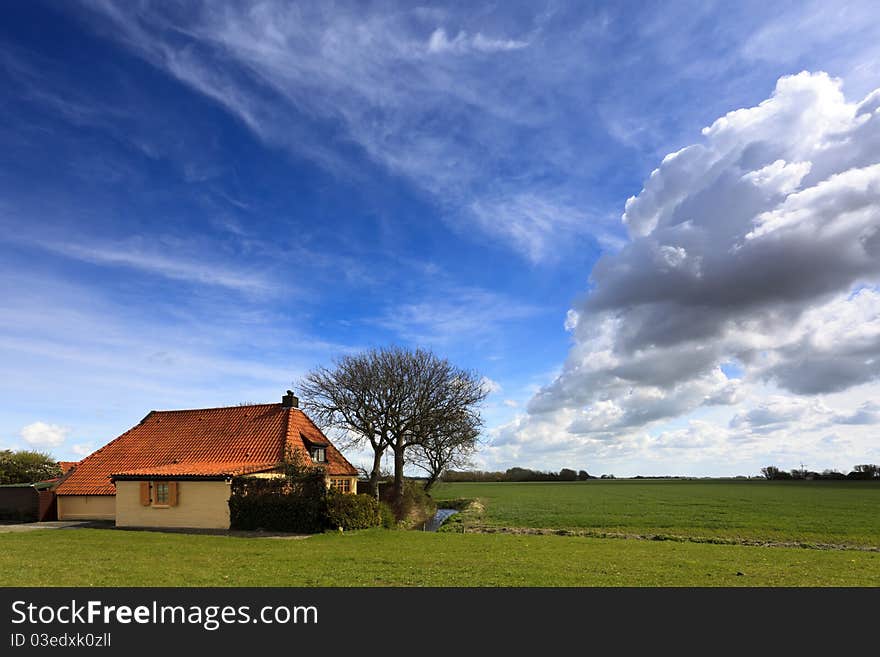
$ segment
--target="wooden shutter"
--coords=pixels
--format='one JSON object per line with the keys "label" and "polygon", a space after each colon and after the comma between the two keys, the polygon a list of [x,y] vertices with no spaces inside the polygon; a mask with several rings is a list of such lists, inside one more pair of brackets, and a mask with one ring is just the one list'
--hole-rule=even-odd
{"label": "wooden shutter", "polygon": [[168,502],[169,506],[176,506],[178,503],[178,482],[168,482]]}
{"label": "wooden shutter", "polygon": [[140,500],[141,504],[148,507],[151,503],[150,486],[150,482],[145,481],[140,483]]}

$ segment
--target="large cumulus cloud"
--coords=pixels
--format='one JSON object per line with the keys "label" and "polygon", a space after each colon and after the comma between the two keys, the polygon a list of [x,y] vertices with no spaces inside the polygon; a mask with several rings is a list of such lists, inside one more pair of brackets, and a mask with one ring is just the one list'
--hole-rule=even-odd
{"label": "large cumulus cloud", "polygon": [[[880,377],[880,109],[880,89],[860,102],[847,102],[840,82],[824,73],[802,73],[780,79],[771,97],[757,106],[731,112],[704,129],[701,141],[667,156],[647,180],[641,192],[627,201],[622,219],[631,239],[619,252],[603,256],[592,272],[590,290],[569,314],[566,321],[574,340],[562,373],[532,399],[528,410],[534,415],[576,411],[567,428],[572,433],[594,435],[642,426],[654,420],[679,416],[702,406],[738,403],[744,381],[761,381],[791,393],[812,394],[837,392]],[[742,377],[728,378],[726,364],[743,373]]]}

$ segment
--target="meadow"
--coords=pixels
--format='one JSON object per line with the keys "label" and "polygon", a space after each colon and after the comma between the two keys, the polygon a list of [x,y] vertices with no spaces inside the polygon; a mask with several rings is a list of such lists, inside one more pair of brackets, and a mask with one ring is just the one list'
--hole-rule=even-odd
{"label": "meadow", "polygon": [[[593,481],[568,483],[461,483],[440,485],[433,494],[440,499],[479,499],[482,510],[464,512],[463,534],[376,529],[315,535],[304,539],[224,536],[107,529],[40,530],[18,533],[0,533],[0,585],[7,586],[880,586],[880,484],[868,482],[807,482],[634,480]],[[553,530],[632,535],[668,540],[649,540],[553,535]],[[516,533],[536,529],[551,529],[551,534]],[[736,544],[752,541],[763,545]]]}
{"label": "meadow", "polygon": [[849,551],[587,538],[580,537],[434,533],[377,529],[318,535],[302,540],[193,535],[138,531],[79,529],[0,534],[0,584],[9,586],[499,586],[880,586],[880,553]]}
{"label": "meadow", "polygon": [[485,508],[485,512],[469,520],[474,526],[568,529],[615,533],[841,545],[880,546],[880,483],[870,482],[727,480],[590,480],[585,482],[557,483],[455,483],[438,485],[433,494],[439,500],[455,498],[479,499]]}

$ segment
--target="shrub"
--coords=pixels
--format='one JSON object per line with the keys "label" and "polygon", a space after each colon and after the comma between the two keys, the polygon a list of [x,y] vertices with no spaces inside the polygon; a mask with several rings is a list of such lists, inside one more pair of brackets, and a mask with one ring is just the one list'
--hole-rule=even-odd
{"label": "shrub", "polygon": [[326,526],[326,505],[323,496],[319,498],[309,497],[294,493],[263,492],[244,496],[233,494],[229,499],[231,528],[242,530],[260,530],[302,533],[314,533],[322,531]]}
{"label": "shrub", "polygon": [[392,508],[386,502],[378,502],[379,507],[380,523],[383,528],[390,529],[395,528],[397,522]]}
{"label": "shrub", "polygon": [[326,521],[329,528],[362,529],[377,526],[380,521],[380,513],[379,504],[374,497],[365,494],[355,495],[331,491],[326,495]]}
{"label": "shrub", "polygon": [[233,529],[278,531],[302,533],[313,533],[323,531],[327,526],[327,493],[323,471],[307,464],[299,452],[289,452],[281,465],[282,475],[275,477],[256,477],[252,476],[238,477],[233,480],[229,502],[230,512],[230,525]]}

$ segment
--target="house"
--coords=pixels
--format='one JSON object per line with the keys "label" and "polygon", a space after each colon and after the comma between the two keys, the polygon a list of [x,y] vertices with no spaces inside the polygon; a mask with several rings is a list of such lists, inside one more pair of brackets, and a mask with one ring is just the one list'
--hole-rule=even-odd
{"label": "house", "polygon": [[244,475],[272,475],[289,451],[299,453],[306,463],[324,468],[327,485],[344,492],[356,493],[357,471],[298,406],[298,399],[288,390],[281,403],[170,411],[152,411],[135,426],[78,463],[56,488],[59,519],[113,519],[119,527],[156,527],[229,528],[229,501],[232,478]]}

